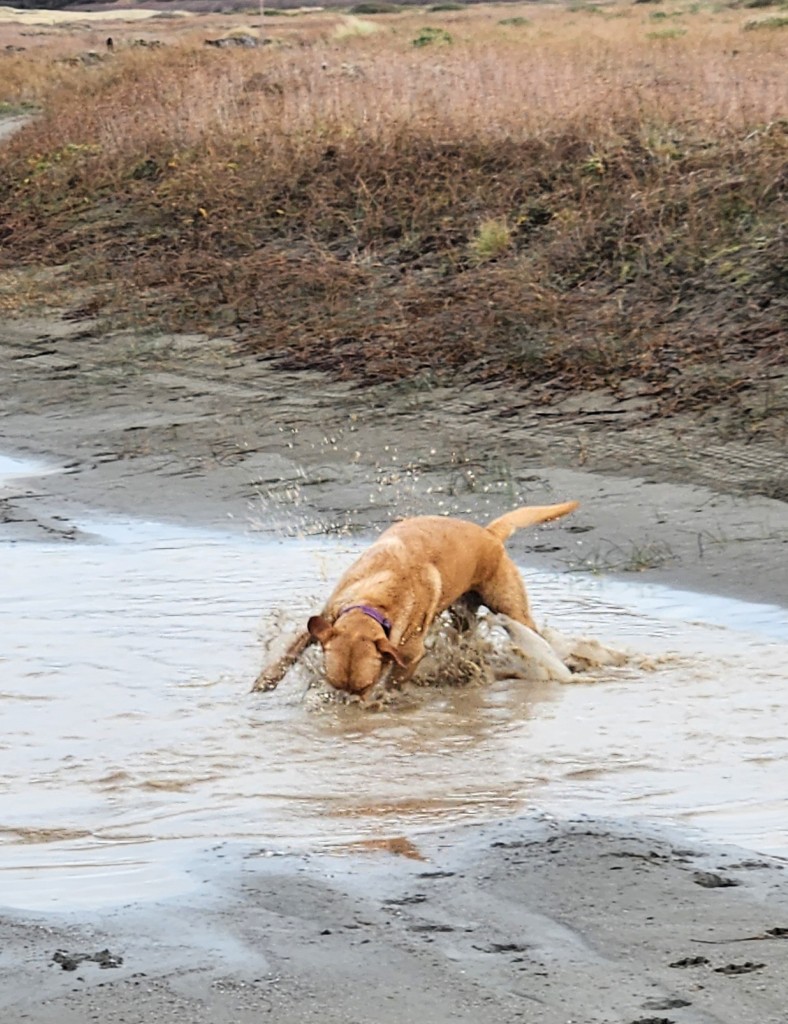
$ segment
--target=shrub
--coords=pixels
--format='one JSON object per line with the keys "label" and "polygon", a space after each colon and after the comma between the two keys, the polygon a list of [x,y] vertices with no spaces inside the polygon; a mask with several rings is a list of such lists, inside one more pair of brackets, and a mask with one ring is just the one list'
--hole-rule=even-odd
{"label": "shrub", "polygon": [[441,28],[431,27],[425,27],[420,30],[419,35],[412,40],[412,45],[418,47],[422,47],[435,44],[451,44],[453,41],[451,35],[445,30]]}
{"label": "shrub", "polygon": [[398,4],[392,3],[385,0],[363,0],[363,1],[351,7],[349,13],[355,15],[364,15],[387,14],[398,13],[402,10]]}
{"label": "shrub", "polygon": [[788,26],[788,16],[780,16],[775,16],[745,23],[743,27],[745,31],[760,30],[777,30]]}
{"label": "shrub", "polygon": [[503,255],[512,246],[512,232],[505,219],[489,218],[481,223],[475,236],[470,242],[469,246],[473,260],[477,263],[485,263],[498,258]]}

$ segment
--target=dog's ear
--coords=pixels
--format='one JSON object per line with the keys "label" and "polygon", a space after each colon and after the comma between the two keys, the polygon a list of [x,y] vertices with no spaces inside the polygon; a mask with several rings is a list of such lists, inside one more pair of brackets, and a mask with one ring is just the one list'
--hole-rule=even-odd
{"label": "dog's ear", "polygon": [[307,628],[310,635],[322,645],[325,645],[334,633],[333,626],[323,617],[318,615],[310,617],[307,624]]}
{"label": "dog's ear", "polygon": [[376,646],[378,650],[382,655],[390,657],[396,664],[402,668],[407,668],[407,664],[403,659],[397,648],[386,638],[381,638],[376,641]]}

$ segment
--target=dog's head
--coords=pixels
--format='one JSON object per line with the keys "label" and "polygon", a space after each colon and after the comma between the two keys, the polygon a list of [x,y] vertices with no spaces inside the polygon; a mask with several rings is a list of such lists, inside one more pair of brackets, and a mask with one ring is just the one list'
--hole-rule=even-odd
{"label": "dog's head", "polygon": [[314,616],[309,619],[307,627],[310,635],[320,643],[324,652],[326,677],[333,687],[364,697],[381,678],[386,667],[393,661],[404,668],[406,664],[397,649],[383,633],[380,624],[365,616],[342,617],[333,625],[321,616]]}

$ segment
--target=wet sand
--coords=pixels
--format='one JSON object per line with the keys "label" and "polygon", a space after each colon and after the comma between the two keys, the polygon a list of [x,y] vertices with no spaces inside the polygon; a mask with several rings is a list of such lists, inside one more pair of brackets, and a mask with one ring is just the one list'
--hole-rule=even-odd
{"label": "wet sand", "polygon": [[[714,845],[702,831],[680,832],[631,819],[549,818],[536,807],[501,821],[390,833],[368,846],[296,853],[288,843],[217,840],[189,862],[187,891],[145,893],[95,908],[52,911],[0,910],[0,1011],[8,1022],[161,1022],[331,1021],[383,1024],[410,1016],[425,1022],[476,1021],[487,1014],[504,1021],[652,1024],[783,1024],[788,993],[788,887],[782,858]],[[785,599],[786,504],[766,497],[744,497],[749,482],[778,472],[778,453],[734,444],[697,443],[690,423],[589,431],[581,408],[545,424],[506,389],[357,389],[313,375],[289,375],[241,357],[227,341],[95,333],[89,325],[51,319],[4,325],[0,377],[4,382],[0,422],[4,453],[49,464],[60,472],[5,480],[0,496],[2,541],[91,542],[89,520],[109,513],[276,536],[364,533],[406,513],[444,511],[483,520],[517,504],[579,497],[584,507],[574,518],[520,538],[511,548],[520,561],[554,570],[589,569],[772,603]],[[596,414],[605,395],[586,398]]]}
{"label": "wet sand", "polygon": [[768,602],[785,601],[788,503],[764,495],[779,492],[786,478],[783,444],[724,441],[709,426],[684,418],[654,423],[641,407],[595,391],[545,408],[514,389],[473,385],[424,389],[415,385],[361,389],[314,373],[288,373],[241,355],[231,341],[198,337],[97,331],[90,322],[49,319],[4,323],[0,351],[0,378],[4,383],[0,422],[4,454],[47,460],[64,472],[6,486],[0,496],[0,521],[7,539],[73,539],[86,509],[285,536],[377,532],[398,516],[444,513],[485,521],[516,505],[579,499],[579,512],[542,530],[518,533],[509,544],[513,555],[552,569],[646,577],[652,582]]}
{"label": "wet sand", "polygon": [[[425,836],[392,852],[276,857],[276,850],[240,851],[217,846],[223,873],[195,864],[196,879],[215,876],[188,899],[133,905],[84,919],[48,916],[20,921],[5,916],[0,924],[3,949],[1,1001],[4,1020],[64,1024],[98,1020],[113,1024],[170,1020],[197,1022],[320,1021],[388,1024],[411,1018],[433,1024],[491,1018],[504,1021],[679,1024],[783,1024],[788,993],[788,889],[783,863],[734,850],[713,849],[696,839],[589,821],[559,823],[532,817]],[[113,967],[80,958],[103,952]]]}

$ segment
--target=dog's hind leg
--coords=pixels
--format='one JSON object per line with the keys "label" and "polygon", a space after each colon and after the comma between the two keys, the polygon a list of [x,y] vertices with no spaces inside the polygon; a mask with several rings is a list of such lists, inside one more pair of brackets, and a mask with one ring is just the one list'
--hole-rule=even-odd
{"label": "dog's hind leg", "polygon": [[264,668],[257,677],[250,692],[263,691],[269,691],[275,689],[288,670],[301,656],[308,647],[315,641],[308,631],[303,631],[294,637],[283,654],[273,662]]}
{"label": "dog's hind leg", "polygon": [[523,581],[517,568],[508,557],[503,556],[494,574],[477,589],[482,603],[492,612],[501,613],[539,634],[530,612],[529,604]]}
{"label": "dog's hind leg", "polygon": [[499,619],[515,644],[540,669],[541,677],[562,682],[569,682],[573,676],[571,672],[541,635],[531,616],[525,587],[517,567],[507,556],[501,562],[495,574],[480,590],[481,599],[490,611],[499,615]]}

